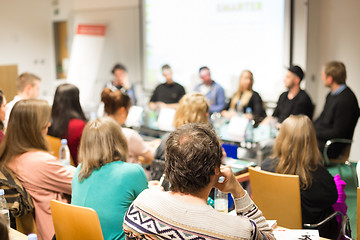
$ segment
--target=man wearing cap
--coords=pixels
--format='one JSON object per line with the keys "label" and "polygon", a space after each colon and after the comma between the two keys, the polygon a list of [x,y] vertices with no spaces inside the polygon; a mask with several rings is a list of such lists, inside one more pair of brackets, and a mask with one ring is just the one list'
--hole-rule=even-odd
{"label": "man wearing cap", "polygon": [[[323,111],[319,117],[314,123],[314,125],[318,141],[320,151],[323,152],[326,141],[335,138],[339,138],[352,139],[355,127],[359,117],[359,107],[357,99],[354,93],[346,84],[346,70],[345,65],[341,62],[333,61],[325,64],[322,71],[322,79],[326,87],[330,88],[330,92],[327,96]],[[328,156],[331,158],[337,158],[340,154],[346,145],[340,143],[331,145],[328,151]]]}
{"label": "man wearing cap", "polygon": [[286,76],[284,80],[285,85],[288,90],[280,95],[277,105],[272,116],[276,118],[280,124],[288,117],[291,115],[297,115],[302,114],[307,115],[311,120],[313,113],[313,105],[311,100],[309,96],[305,91],[300,88],[300,83],[304,76],[304,72],[302,70],[299,66],[295,65],[290,67],[287,72]]}

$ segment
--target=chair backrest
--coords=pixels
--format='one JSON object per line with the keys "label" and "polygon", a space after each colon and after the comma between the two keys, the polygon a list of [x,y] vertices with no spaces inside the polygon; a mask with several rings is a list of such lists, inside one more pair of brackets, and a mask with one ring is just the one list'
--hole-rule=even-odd
{"label": "chair backrest", "polygon": [[55,232],[56,238],[58,240],[76,240],[80,239],[95,240],[104,240],[99,219],[97,214],[94,210],[90,208],[82,207],[64,203],[56,200],[51,200],[50,205]]}
{"label": "chair backrest", "polygon": [[301,201],[300,194],[300,184],[298,175],[278,174],[256,169],[252,167],[249,167],[249,175],[252,197],[254,202],[263,213],[266,219],[271,220],[277,220],[277,224],[280,226],[292,229],[302,229]]}
{"label": "chair backrest", "polygon": [[51,154],[58,158],[59,158],[59,151],[61,144],[61,139],[59,138],[48,135],[46,135],[46,139],[48,142],[50,149]]}
{"label": "chair backrest", "polygon": [[360,187],[357,187],[357,239],[360,239]]}

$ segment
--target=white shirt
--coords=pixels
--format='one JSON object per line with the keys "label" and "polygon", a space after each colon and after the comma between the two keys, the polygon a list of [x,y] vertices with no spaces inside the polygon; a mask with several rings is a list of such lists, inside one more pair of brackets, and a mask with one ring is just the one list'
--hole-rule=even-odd
{"label": "white shirt", "polygon": [[5,129],[7,128],[8,122],[10,115],[12,109],[15,104],[16,103],[21,100],[23,99],[23,98],[17,95],[16,95],[13,100],[8,103],[7,103],[6,107],[7,107],[5,118],[4,125]]}

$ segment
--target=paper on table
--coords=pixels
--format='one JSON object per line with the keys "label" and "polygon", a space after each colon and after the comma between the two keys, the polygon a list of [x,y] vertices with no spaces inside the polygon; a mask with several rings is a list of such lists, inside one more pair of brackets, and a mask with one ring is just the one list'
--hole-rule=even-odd
{"label": "paper on table", "polygon": [[296,230],[298,229],[290,229],[278,228],[273,230],[273,233],[277,240],[319,240],[320,238],[318,230],[302,229]]}

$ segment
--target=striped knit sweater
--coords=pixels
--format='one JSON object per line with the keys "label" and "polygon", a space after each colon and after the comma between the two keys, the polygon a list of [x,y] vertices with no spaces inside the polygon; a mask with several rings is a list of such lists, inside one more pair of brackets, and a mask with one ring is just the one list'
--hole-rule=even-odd
{"label": "striped knit sweater", "polygon": [[162,192],[155,189],[147,189],[141,193],[129,208],[125,216],[123,225],[125,234],[131,239],[252,239],[257,240],[264,239],[275,239],[266,221],[261,212],[246,193],[244,197],[235,200],[237,216],[228,215],[218,212],[208,205],[191,204],[175,198],[167,192]]}

